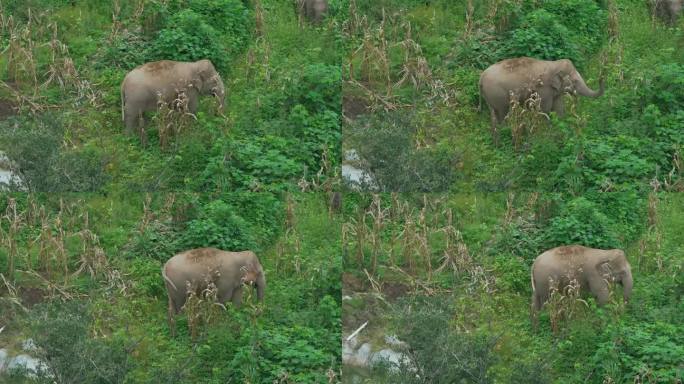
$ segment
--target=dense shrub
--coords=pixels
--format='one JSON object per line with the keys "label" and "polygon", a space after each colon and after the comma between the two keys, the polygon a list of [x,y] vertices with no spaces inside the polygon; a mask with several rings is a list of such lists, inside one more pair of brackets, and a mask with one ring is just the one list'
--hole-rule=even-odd
{"label": "dense shrub", "polygon": [[521,23],[520,27],[511,31],[503,48],[507,57],[515,57],[526,56],[548,60],[556,60],[564,58],[568,58],[575,62],[579,62],[580,56],[579,46],[573,38],[573,35],[566,26],[558,22],[557,16],[543,9],[538,9],[528,14]]}
{"label": "dense shrub", "polygon": [[386,114],[377,114],[370,118],[359,119],[352,125],[345,128],[345,137],[358,153],[361,159],[368,164],[367,169],[371,171],[381,189],[388,191],[429,191],[446,190],[458,177],[456,165],[459,159],[457,154],[453,154],[453,148],[447,145],[436,145],[426,148],[415,148],[414,139],[417,129],[411,117],[404,113],[388,113]]}
{"label": "dense shrub", "polygon": [[83,148],[79,150],[68,150],[63,145],[62,137],[64,133],[61,116],[47,115],[36,117],[13,117],[0,123],[0,150],[4,151],[9,159],[14,162],[22,181],[29,190],[43,192],[96,191],[110,179],[105,173],[106,160],[100,151],[94,148]]}
{"label": "dense shrub", "polygon": [[584,62],[585,55],[596,51],[602,43],[607,24],[607,13],[601,9],[594,0],[553,0],[544,2],[541,5],[534,1],[527,1],[520,4],[512,4],[508,6],[507,12],[502,12],[502,16],[510,30],[503,35],[499,57],[503,58],[523,56],[528,56],[541,59],[552,60],[567,58],[580,65]]}
{"label": "dense shrub", "polygon": [[655,105],[664,113],[675,113],[679,111],[684,111],[684,64],[671,63],[662,65],[653,73],[653,77],[647,82],[645,86],[640,88],[638,91],[642,98]]}
{"label": "dense shrub", "polygon": [[190,221],[178,240],[184,249],[198,248],[203,247],[215,247],[223,250],[232,251],[254,250],[256,246],[255,241],[252,234],[251,225],[236,213],[239,211],[230,205],[220,200],[215,200],[204,206],[200,212],[198,218]]}
{"label": "dense shrub", "polygon": [[164,59],[182,61],[196,61],[202,59],[209,59],[221,71],[226,70],[229,57],[229,51],[220,40],[220,33],[209,24],[199,15],[191,10],[184,10],[172,17],[169,21],[171,27],[162,29],[151,43],[147,55],[148,61]]}
{"label": "dense shrub", "polygon": [[97,68],[105,68],[116,67],[129,70],[144,63],[146,58],[145,52],[148,46],[148,42],[142,38],[139,34],[133,33],[125,29],[122,33],[113,36],[111,40],[106,42],[102,47],[94,64]]}
{"label": "dense shrub", "polygon": [[91,319],[87,308],[83,303],[75,302],[64,303],[56,302],[38,306],[31,312],[31,331],[34,342],[39,348],[39,355],[47,364],[48,368],[42,378],[44,383],[69,383],[84,382],[97,384],[112,383],[123,383],[127,373],[132,367],[132,361],[123,343],[115,338],[108,340],[90,338]]}
{"label": "dense shrub", "polygon": [[621,243],[615,229],[615,222],[600,210],[598,205],[584,197],[577,197],[568,201],[561,210],[559,215],[550,219],[548,226],[544,231],[545,242],[548,248],[564,245],[579,244],[584,246],[607,249],[620,247]]}
{"label": "dense shrub", "polygon": [[613,334],[609,342],[600,343],[592,359],[592,363],[602,375],[610,377],[617,382],[625,382],[634,381],[638,377],[647,377],[655,382],[676,382],[684,377],[684,367],[682,363],[684,359],[684,337],[679,326],[659,321],[653,323],[642,323],[626,325],[618,324],[609,326],[608,333]]}
{"label": "dense shrub", "polygon": [[156,260],[161,262],[165,261],[179,249],[176,243],[178,232],[168,223],[157,221],[153,221],[141,231],[136,231],[124,249],[124,254],[130,258],[141,258]]}
{"label": "dense shrub", "polygon": [[[450,329],[449,323],[452,316],[452,312],[445,303],[448,299],[441,297],[433,298],[417,298],[415,302],[411,303],[411,309],[403,312],[400,320],[398,336],[411,346],[410,356],[413,364],[403,364],[395,375],[393,382],[412,383],[470,383],[485,384],[495,382],[488,369],[498,360],[492,351],[496,342],[496,337],[474,334],[461,333]],[[422,375],[416,375],[416,368]]]}

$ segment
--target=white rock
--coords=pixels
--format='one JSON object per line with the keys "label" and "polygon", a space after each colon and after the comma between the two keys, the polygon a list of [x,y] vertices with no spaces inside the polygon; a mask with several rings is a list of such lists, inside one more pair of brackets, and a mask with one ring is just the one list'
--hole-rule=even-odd
{"label": "white rock", "polygon": [[372,348],[370,343],[364,343],[356,352],[356,357],[357,365],[363,366],[367,366],[368,364],[371,353]]}
{"label": "white rock", "polygon": [[342,344],[342,358],[343,364],[349,365],[353,365],[355,354],[354,348],[351,342],[343,341]]}
{"label": "white rock", "polygon": [[410,360],[405,354],[395,351],[391,349],[384,349],[372,354],[370,358],[370,365],[372,366],[382,364],[388,364],[388,368],[392,371],[397,371],[403,365],[410,365]]}
{"label": "white rock", "polygon": [[8,355],[6,349],[0,349],[0,373],[1,373],[6,370],[6,368],[9,362]]}
{"label": "white rock", "polygon": [[342,298],[343,302],[344,301],[352,300],[353,298],[351,296],[347,295],[343,295]]}
{"label": "white rock", "polygon": [[377,190],[378,186],[371,174],[364,170],[360,169],[348,164],[342,164],[342,177],[347,183],[350,188],[354,190]]}
{"label": "white rock", "polygon": [[29,338],[22,342],[22,349],[29,352],[36,351],[37,349],[37,347],[34,341],[32,341],[34,340]]}
{"label": "white rock", "polygon": [[404,342],[398,339],[399,338],[395,335],[386,335],[384,339],[386,344],[389,346],[397,347],[402,348],[406,348],[408,345]]}
{"label": "white rock", "polygon": [[10,184],[14,183],[15,187],[22,191],[26,190],[26,187],[18,174],[12,171],[12,165],[13,163],[7,156],[4,152],[0,151],[0,191],[8,189]]}
{"label": "white rock", "polygon": [[27,370],[27,374],[31,377],[35,377],[39,370],[43,370],[47,368],[46,364],[41,360],[25,354],[21,354],[16,356],[12,358],[7,367],[8,370],[18,369],[23,367]]}
{"label": "white rock", "polygon": [[347,161],[356,161],[360,160],[360,157],[355,149],[350,149],[352,150],[346,150],[344,154],[344,159]]}

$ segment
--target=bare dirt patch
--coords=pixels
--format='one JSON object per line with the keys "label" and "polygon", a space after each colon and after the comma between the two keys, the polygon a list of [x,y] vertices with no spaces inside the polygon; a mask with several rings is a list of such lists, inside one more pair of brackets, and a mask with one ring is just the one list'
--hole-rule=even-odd
{"label": "bare dirt patch", "polygon": [[43,302],[46,296],[45,291],[39,288],[29,287],[20,287],[19,291],[19,295],[22,303],[25,307],[29,308],[36,304]]}
{"label": "bare dirt patch", "polygon": [[16,115],[17,111],[16,106],[13,102],[5,99],[0,99],[0,119],[5,119],[8,117]]}
{"label": "bare dirt patch", "polygon": [[367,285],[367,281],[361,279],[357,277],[350,273],[343,273],[342,278],[342,284],[343,290],[347,291],[356,292],[364,292],[368,289]]}
{"label": "bare dirt patch", "polygon": [[351,120],[355,120],[359,116],[368,112],[368,106],[367,101],[362,98],[354,96],[345,95],[342,99],[343,115],[347,118]]}
{"label": "bare dirt patch", "polygon": [[410,288],[405,284],[397,282],[385,282],[382,286],[382,292],[385,297],[390,300],[394,300],[400,297],[404,296],[409,292]]}

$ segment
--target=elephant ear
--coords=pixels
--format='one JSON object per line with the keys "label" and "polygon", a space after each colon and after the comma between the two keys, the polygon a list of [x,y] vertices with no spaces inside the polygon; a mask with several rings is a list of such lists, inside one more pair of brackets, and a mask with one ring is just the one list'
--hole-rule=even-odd
{"label": "elephant ear", "polygon": [[552,76],[551,81],[551,86],[554,90],[559,91],[561,91],[563,86],[563,80],[566,75],[564,71],[560,71],[558,72]]}
{"label": "elephant ear", "polygon": [[614,267],[613,263],[616,259],[620,257],[624,257],[624,252],[620,250],[614,250],[606,253],[606,255],[602,255],[595,263],[595,268],[600,276],[612,276],[614,272]]}

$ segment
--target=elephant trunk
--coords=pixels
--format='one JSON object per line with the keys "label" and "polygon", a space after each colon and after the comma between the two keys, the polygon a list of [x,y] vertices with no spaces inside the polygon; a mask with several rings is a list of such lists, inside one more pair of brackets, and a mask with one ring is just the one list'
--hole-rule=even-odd
{"label": "elephant trunk", "polygon": [[219,92],[217,96],[219,101],[219,108],[222,113],[224,111],[226,95],[224,86],[222,82],[221,81],[219,88]]}
{"label": "elephant trunk", "polygon": [[578,94],[588,97],[594,98],[602,96],[604,94],[605,86],[604,80],[602,77],[600,80],[600,86],[598,91],[593,90],[588,87],[583,79],[579,73],[576,73],[576,77],[575,88]]}
{"label": "elephant trunk", "polygon": [[628,270],[622,280],[623,290],[623,299],[625,303],[628,303],[630,298],[633,285],[633,281],[631,271]]}
{"label": "elephant trunk", "polygon": [[257,279],[256,283],[257,297],[260,302],[263,302],[265,293],[266,285],[265,277],[263,271],[262,271]]}

